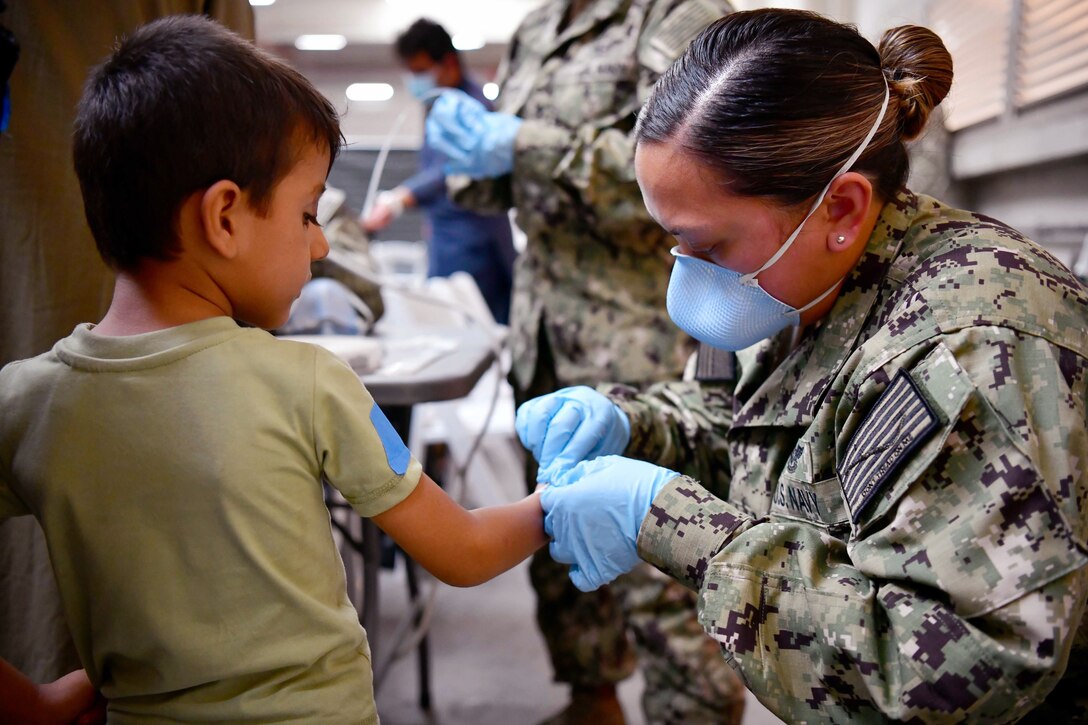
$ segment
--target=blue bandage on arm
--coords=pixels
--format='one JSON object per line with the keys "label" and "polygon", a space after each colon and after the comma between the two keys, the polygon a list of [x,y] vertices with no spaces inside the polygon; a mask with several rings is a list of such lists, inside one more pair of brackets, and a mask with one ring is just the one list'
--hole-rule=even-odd
{"label": "blue bandage on arm", "polygon": [[402,475],[406,472],[411,456],[410,452],[379,406],[375,403],[371,408],[370,419],[383,446],[387,461],[391,469],[398,475]]}

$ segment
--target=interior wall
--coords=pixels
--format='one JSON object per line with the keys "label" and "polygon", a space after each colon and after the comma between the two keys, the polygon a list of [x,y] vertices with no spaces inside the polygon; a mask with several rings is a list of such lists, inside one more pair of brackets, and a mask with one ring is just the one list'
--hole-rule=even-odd
{"label": "interior wall", "polygon": [[968,208],[996,218],[1020,230],[1049,249],[1066,265],[1072,267],[1088,236],[1088,154],[1077,157],[997,173],[963,181],[959,185]]}
{"label": "interior wall", "polygon": [[[287,61],[309,79],[321,93],[327,97],[342,115],[341,126],[349,146],[362,149],[377,149],[388,140],[395,149],[419,149],[423,134],[423,107],[407,90],[405,69],[396,61],[391,45],[374,45],[347,49],[334,55],[316,55],[297,51],[293,47],[280,45],[264,45],[266,49]],[[463,67],[471,78],[481,85],[494,79],[499,61],[506,51],[506,44],[491,44],[482,49],[461,53]],[[394,88],[393,97],[385,101],[353,102],[347,99],[346,90],[352,83],[388,83]]]}
{"label": "interior wall", "polygon": [[[1054,251],[1065,263],[1072,265],[1088,233],[1088,156],[1077,150],[1088,143],[1088,122],[1076,123],[1088,101],[1088,90],[1049,105],[1073,110],[1059,114],[1049,113],[1046,105],[1023,118],[1013,118],[948,135],[940,127],[940,117],[934,118],[926,138],[914,146],[911,186],[966,208],[977,210],[1015,226]],[[423,111],[403,86],[403,71],[395,62],[389,45],[376,42],[333,55],[299,53],[279,39],[270,48],[286,57],[314,82],[344,114],[343,125],[350,151],[375,151],[388,139],[394,149],[417,150],[423,133]],[[917,0],[907,3],[896,0],[734,0],[734,8],[745,10],[771,6],[813,10],[858,26],[859,31],[875,43],[886,28],[909,23],[925,24],[931,0]],[[462,53],[467,69],[481,82],[491,81],[507,46],[494,32],[484,49]],[[344,95],[345,87],[354,82],[388,82],[396,88],[392,100],[377,103],[349,103]],[[359,176],[367,166],[365,153],[344,164],[343,175]],[[995,160],[1014,151],[1019,158],[1017,168],[1004,168]],[[522,2],[520,13],[528,12],[534,4]],[[387,189],[395,180],[390,176],[381,186]],[[1085,137],[1079,146],[1069,135]],[[1055,143],[1069,150],[1055,154]],[[460,4],[450,1],[449,11]]]}

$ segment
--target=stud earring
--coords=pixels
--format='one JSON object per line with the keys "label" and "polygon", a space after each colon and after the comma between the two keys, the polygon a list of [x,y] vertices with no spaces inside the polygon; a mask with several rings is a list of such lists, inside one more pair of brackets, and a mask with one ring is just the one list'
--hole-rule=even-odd
{"label": "stud earring", "polygon": [[844,235],[839,234],[835,239],[836,243],[840,244],[840,245],[845,243],[846,239],[845,235]]}

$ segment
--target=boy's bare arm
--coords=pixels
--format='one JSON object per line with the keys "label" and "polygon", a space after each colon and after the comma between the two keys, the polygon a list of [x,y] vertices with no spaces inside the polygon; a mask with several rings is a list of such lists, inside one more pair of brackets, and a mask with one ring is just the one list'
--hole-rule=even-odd
{"label": "boy's bare arm", "polygon": [[419,484],[403,502],[374,518],[374,522],[389,535],[416,561],[441,580],[455,586],[472,586],[486,581],[516,565],[546,543],[539,494],[535,493],[515,503],[467,511],[454,501],[427,474],[422,474]]}
{"label": "boy's bare arm", "polygon": [[105,722],[105,702],[99,699],[84,670],[74,671],[51,683],[42,685],[36,684],[5,660],[0,659],[0,722],[35,724],[74,723],[85,724]]}

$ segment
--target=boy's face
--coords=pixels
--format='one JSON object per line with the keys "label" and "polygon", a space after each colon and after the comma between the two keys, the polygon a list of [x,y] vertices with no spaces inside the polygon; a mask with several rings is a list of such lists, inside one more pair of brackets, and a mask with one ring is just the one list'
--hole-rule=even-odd
{"label": "boy's face", "polygon": [[324,190],[329,163],[329,152],[314,145],[307,144],[295,166],[275,187],[266,215],[262,217],[254,208],[247,213],[249,243],[238,261],[244,266],[231,296],[234,317],[266,329],[278,328],[286,322],[292,304],[311,277],[310,262],[326,257],[329,247],[323,232],[316,222],[317,202]]}

